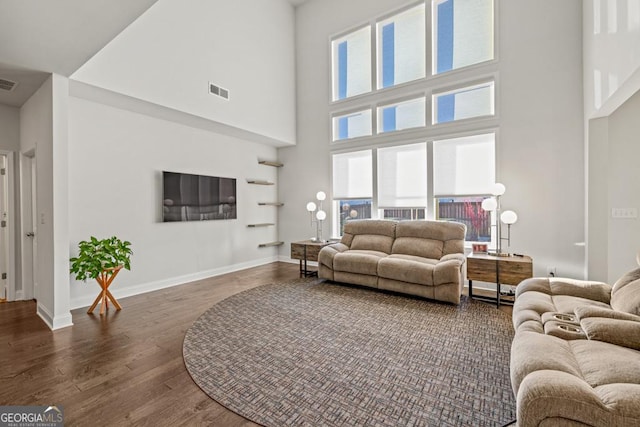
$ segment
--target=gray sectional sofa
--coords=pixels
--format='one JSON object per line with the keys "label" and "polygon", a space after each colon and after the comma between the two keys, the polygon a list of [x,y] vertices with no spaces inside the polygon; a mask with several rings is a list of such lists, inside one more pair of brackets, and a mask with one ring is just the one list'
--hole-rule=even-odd
{"label": "gray sectional sofa", "polygon": [[516,331],[511,350],[511,379],[517,403],[517,418],[519,427],[540,426],[640,426],[640,268],[623,275],[613,286],[600,282],[555,278],[534,278],[523,281],[517,288],[513,314],[513,323]]}
{"label": "gray sectional sofa", "polygon": [[464,224],[454,222],[428,221],[355,220],[345,224],[343,236],[340,243],[327,246],[320,251],[318,258],[320,278],[410,294],[432,299],[458,304],[464,280],[465,265],[464,244],[466,229]]}

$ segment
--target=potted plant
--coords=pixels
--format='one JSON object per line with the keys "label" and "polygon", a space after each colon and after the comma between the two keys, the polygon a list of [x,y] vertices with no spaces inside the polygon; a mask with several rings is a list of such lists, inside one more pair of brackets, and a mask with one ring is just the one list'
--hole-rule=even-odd
{"label": "potted plant", "polygon": [[128,241],[123,241],[114,236],[110,238],[99,240],[92,236],[89,241],[80,241],[78,245],[78,256],[70,258],[71,266],[69,271],[75,275],[76,280],[86,281],[88,278],[96,280],[101,287],[103,289],[89,309],[88,313],[92,312],[101,300],[100,314],[104,313],[105,309],[108,309],[108,300],[111,300],[117,310],[122,310],[121,306],[108,289],[118,273],[122,268],[130,270],[130,259],[132,254],[131,243]]}

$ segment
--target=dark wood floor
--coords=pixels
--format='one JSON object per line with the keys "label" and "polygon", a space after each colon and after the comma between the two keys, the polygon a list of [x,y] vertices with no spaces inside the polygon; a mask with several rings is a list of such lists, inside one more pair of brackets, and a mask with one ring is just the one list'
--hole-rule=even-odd
{"label": "dark wood floor", "polygon": [[[73,327],[51,332],[35,314],[35,303],[31,301],[0,304],[0,405],[60,405],[64,407],[66,425],[149,425],[158,426],[173,425],[250,426],[256,425],[216,403],[199,389],[186,371],[182,356],[182,343],[186,331],[203,312],[217,302],[235,293],[260,285],[298,277],[298,265],[285,263],[274,263],[263,266],[120,300],[124,308],[120,313],[112,309],[105,316],[86,314],[86,308],[73,311]],[[117,296],[117,283],[113,289]]]}

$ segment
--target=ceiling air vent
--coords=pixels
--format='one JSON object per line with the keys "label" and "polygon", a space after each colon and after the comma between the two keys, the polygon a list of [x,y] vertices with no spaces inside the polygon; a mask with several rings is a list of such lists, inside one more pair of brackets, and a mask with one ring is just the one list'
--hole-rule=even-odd
{"label": "ceiling air vent", "polygon": [[223,98],[227,100],[229,99],[229,92],[228,90],[216,85],[209,83],[209,93]]}
{"label": "ceiling air vent", "polygon": [[12,91],[17,85],[17,83],[12,81],[0,78],[0,90],[8,91]]}

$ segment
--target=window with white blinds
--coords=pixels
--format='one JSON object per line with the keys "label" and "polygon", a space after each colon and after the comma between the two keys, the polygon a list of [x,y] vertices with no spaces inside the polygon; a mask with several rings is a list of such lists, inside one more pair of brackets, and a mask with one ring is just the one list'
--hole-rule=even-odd
{"label": "window with white blinds", "polygon": [[426,54],[425,17],[425,3],[421,3],[409,9],[377,23],[378,88],[384,88],[425,77],[426,71],[425,58]]}
{"label": "window with white blinds", "polygon": [[358,151],[333,155],[333,199],[367,199],[372,197],[373,187],[372,150]]}
{"label": "window with white blinds", "polygon": [[435,197],[443,196],[489,194],[495,181],[495,133],[484,134],[450,139],[437,140],[433,142],[433,180]]}
{"label": "window with white blinds", "polygon": [[343,99],[371,91],[371,78],[372,74],[371,59],[371,27],[367,26],[337,39],[332,40],[333,88],[333,99],[334,101]]}
{"label": "window with white blinds", "polygon": [[494,58],[494,0],[434,0],[433,7],[433,74],[438,74],[471,65],[490,60]]}
{"label": "window with white blinds", "polygon": [[372,113],[370,109],[360,111],[333,117],[333,140],[335,141],[371,135],[372,133]]}
{"label": "window with white blinds", "polygon": [[426,117],[426,99],[423,97],[378,107],[378,132],[381,133],[426,126],[425,125]]}
{"label": "window with white blinds", "polygon": [[494,93],[494,89],[495,83],[492,81],[485,83],[464,87],[449,91],[435,94],[433,96],[433,123],[436,124],[476,117],[491,116],[495,114]]}
{"label": "window with white blinds", "polygon": [[427,146],[426,142],[414,144],[377,149],[378,177],[378,207],[382,208],[409,207],[407,208],[423,207],[427,206]]}

